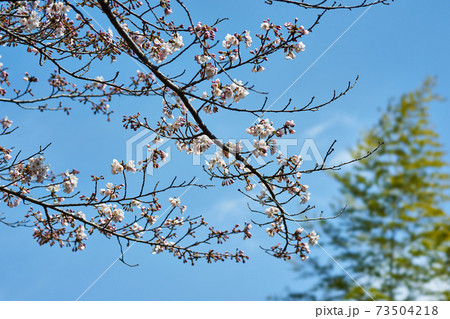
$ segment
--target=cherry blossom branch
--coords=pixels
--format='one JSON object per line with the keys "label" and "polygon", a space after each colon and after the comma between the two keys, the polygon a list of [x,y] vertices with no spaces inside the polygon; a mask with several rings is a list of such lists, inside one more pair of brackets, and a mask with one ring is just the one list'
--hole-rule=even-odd
{"label": "cherry blossom branch", "polygon": [[[315,97],[301,107],[291,106],[291,100],[281,109],[267,109],[267,98],[259,108],[248,108],[242,100],[249,94],[264,94],[251,84],[234,78],[235,71],[251,67],[252,72],[264,72],[264,63],[277,52],[284,52],[286,60],[291,60],[305,50],[304,37],[318,25],[325,12],[333,8],[346,8],[336,3],[328,6],[325,1],[309,7],[323,10],[309,28],[300,25],[297,20],[279,25],[268,19],[261,22],[261,33],[254,35],[258,40],[254,42],[249,30],[228,34],[222,42],[215,39],[219,24],[227,19],[217,19],[210,25],[193,23],[188,7],[180,0],[175,1],[188,27],[166,18],[173,12],[169,0],[151,1],[84,0],[75,5],[66,2],[48,2],[43,6],[10,3],[0,10],[0,44],[26,46],[29,52],[38,55],[41,67],[47,60],[57,68],[49,77],[50,93],[35,97],[33,90],[37,77],[25,74],[26,87],[20,91],[15,84],[14,94],[0,87],[0,102],[15,103],[21,107],[43,109],[70,109],[61,102],[69,100],[92,104],[95,113],[112,114],[108,104],[115,96],[159,96],[163,101],[162,115],[158,121],[153,108],[150,120],[137,114],[123,116],[124,127],[134,130],[145,129],[157,135],[151,145],[147,145],[149,154],[136,169],[134,161],[126,163],[113,159],[110,173],[122,179],[120,183],[109,182],[102,186],[104,176],[92,176],[93,192],[84,195],[76,191],[78,179],[76,170],[59,174],[50,173],[41,151],[24,159],[11,161],[12,148],[0,147],[1,176],[6,184],[0,186],[3,201],[11,208],[22,202],[31,207],[27,216],[35,220],[35,237],[40,244],[71,246],[75,251],[84,249],[88,234],[99,233],[109,238],[115,237],[118,241],[124,263],[122,243],[140,243],[152,246],[154,253],[168,251],[185,262],[206,258],[208,262],[229,259],[244,261],[248,258],[238,249],[235,254],[200,249],[207,243],[223,244],[231,235],[242,234],[246,240],[251,237],[251,224],[237,225],[231,230],[219,231],[205,222],[203,217],[182,215],[186,209],[178,196],[169,198],[169,207],[163,212],[159,197],[170,191],[206,186],[193,181],[177,183],[175,177],[168,186],[162,187],[157,181],[152,189],[147,189],[146,173],[149,166],[155,168],[168,156],[156,146],[164,139],[172,140],[180,151],[200,155],[215,144],[217,151],[203,168],[211,179],[217,179],[226,187],[238,181],[245,184],[244,196],[264,207],[265,211],[250,210],[251,214],[266,215],[267,220],[254,222],[259,227],[267,226],[267,235],[281,239],[281,243],[263,250],[278,258],[289,259],[295,254],[306,260],[310,245],[316,244],[319,237],[315,232],[304,234],[301,228],[292,230],[299,221],[335,218],[340,215],[307,219],[305,214],[316,207],[309,205],[293,209],[289,205],[298,200],[302,206],[310,200],[309,188],[301,179],[302,173],[331,170],[367,157],[379,147],[359,158],[334,166],[324,165],[334,149],[334,141],[322,162],[311,169],[300,169],[303,161],[301,156],[282,154],[276,140],[294,132],[295,123],[291,119],[278,126],[268,119],[261,118],[264,114],[315,111],[344,96],[356,84],[348,82],[348,87],[321,104],[314,104]],[[250,146],[244,149],[242,142],[223,142],[205,122],[203,113],[214,114],[221,109],[252,114],[261,117],[244,131],[254,138]],[[106,79],[96,73],[96,63],[108,57],[113,64],[120,55],[128,57],[145,69],[132,74],[130,83],[123,79],[127,74],[122,70]],[[94,27],[93,17],[84,9],[101,10],[112,28]],[[138,192],[134,195],[130,189],[132,173],[142,173]],[[0,84],[10,86],[7,73],[4,67],[0,73]],[[262,163],[250,164],[251,159],[269,158]],[[8,129],[12,123],[6,116],[1,122]],[[46,101],[59,101],[59,107],[47,106]],[[363,1],[359,7],[378,4]],[[257,185],[262,189],[258,195],[254,190]],[[242,107],[234,106],[241,101]],[[187,63],[191,57],[192,66]],[[71,9],[75,16],[68,14]]]}
{"label": "cherry blossom branch", "polygon": [[[302,8],[309,9],[331,10],[338,9],[345,9],[349,10],[367,7],[379,4],[388,5],[395,0],[374,0],[370,1],[366,0],[361,1],[361,3],[354,5],[346,5],[334,0],[330,1],[326,0],[318,0],[317,3],[308,3],[303,0],[264,0],[267,4],[271,5],[275,2],[281,2],[298,6]],[[330,5],[326,4],[330,2],[332,3]]]}

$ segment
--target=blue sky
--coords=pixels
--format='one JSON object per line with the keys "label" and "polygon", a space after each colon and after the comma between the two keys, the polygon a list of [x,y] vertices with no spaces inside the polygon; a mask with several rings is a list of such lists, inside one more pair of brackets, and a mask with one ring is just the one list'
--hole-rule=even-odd
{"label": "blue sky", "polygon": [[[300,105],[314,95],[321,101],[330,97],[334,89],[341,90],[359,74],[360,78],[357,85],[348,95],[319,112],[293,115],[300,143],[311,137],[323,154],[334,139],[338,140],[333,161],[337,162],[346,158],[347,150],[357,142],[361,132],[373,125],[390,100],[419,86],[428,75],[437,77],[436,92],[446,98],[445,102],[432,105],[431,118],[447,152],[450,144],[450,131],[448,127],[450,88],[450,44],[448,40],[450,2],[442,0],[430,2],[411,0],[395,2],[392,6],[376,6],[369,10],[278,102],[279,107],[291,97]],[[288,287],[292,290],[301,290],[291,264],[272,258],[259,249],[260,243],[268,243],[264,231],[255,229],[252,241],[232,240],[227,248],[239,247],[252,257],[246,264],[225,263],[207,264],[201,261],[194,267],[182,263],[167,254],[152,255],[149,248],[135,245],[125,257],[131,263],[139,263],[139,267],[130,268],[118,262],[83,296],[82,300],[262,300],[271,295],[282,295]],[[92,173],[107,175],[112,158],[125,159],[125,142],[135,134],[122,128],[121,117],[138,111],[151,114],[149,106],[159,108],[161,102],[157,99],[119,99],[111,104],[115,111],[110,122],[99,116],[93,116],[85,106],[75,106],[70,117],[60,113],[42,113],[20,110],[11,105],[2,105],[2,115],[8,115],[21,130],[6,141],[29,153],[41,144],[54,143],[45,156],[56,172],[76,168],[81,171],[80,190],[90,192],[88,180]],[[76,300],[117,258],[120,252],[115,241],[96,236],[90,236],[85,252],[73,253],[69,250],[36,245],[32,237],[32,228],[11,229],[0,225],[0,274],[0,300]],[[312,34],[305,39],[307,50],[291,62],[280,56],[273,58],[261,74],[239,73],[240,79],[256,84],[260,90],[271,92],[272,102],[315,61],[364,11],[364,10],[328,12]],[[191,9],[195,21],[216,18],[215,12],[230,19],[222,25],[218,37],[248,29],[254,34],[258,32],[261,21],[268,17],[280,23],[297,17],[308,25],[318,12],[281,5],[264,6],[263,1],[217,1],[211,11],[211,1],[195,1]],[[205,215],[213,225],[240,223],[250,220],[245,198],[233,189],[218,186],[205,192],[191,188],[182,200],[191,212]],[[325,173],[305,177],[305,183],[310,185],[312,203],[326,211],[331,202],[338,198],[337,185]],[[200,182],[210,182],[199,166],[190,165],[190,158],[173,150],[173,160],[159,171],[158,178],[164,180],[176,174],[186,178],[197,176]],[[217,136],[228,138],[242,138],[253,118],[219,113],[221,120],[211,121]],[[0,50],[1,60],[13,70],[26,69],[34,63],[29,55],[2,46]],[[25,207],[11,210],[2,205],[0,210],[13,219],[26,213]],[[331,262],[319,248],[313,247],[310,258],[319,258],[323,263]],[[258,103],[262,98],[249,95],[242,103]],[[98,68],[99,74],[106,74],[111,68],[108,63]],[[121,61],[120,67],[137,68],[131,61]],[[174,192],[166,196],[179,195]]]}

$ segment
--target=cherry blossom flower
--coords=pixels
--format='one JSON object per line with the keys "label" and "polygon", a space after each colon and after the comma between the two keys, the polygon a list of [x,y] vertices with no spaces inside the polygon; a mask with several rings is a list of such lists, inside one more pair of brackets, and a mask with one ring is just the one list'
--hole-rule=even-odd
{"label": "cherry blossom flower", "polygon": [[283,155],[281,151],[279,151],[278,154],[277,158],[276,156],[277,162],[277,164],[282,166],[286,166],[288,165],[288,161],[286,157]]}
{"label": "cherry blossom flower", "polygon": [[213,77],[217,74],[217,69],[213,64],[209,63],[205,66],[205,67],[204,71],[207,79],[209,79]]}
{"label": "cherry blossom flower", "polygon": [[220,97],[223,92],[220,87],[221,86],[220,81],[221,80],[217,79],[213,81],[212,82],[211,88],[212,88],[211,94],[216,97]]}
{"label": "cherry blossom flower", "polygon": [[267,151],[269,148],[269,146],[265,140],[254,140],[253,139],[254,143],[253,145],[255,149],[252,152],[255,156],[256,157],[262,156],[263,157],[267,156]]}
{"label": "cherry blossom flower", "polygon": [[287,122],[286,120],[285,126],[288,127],[295,127],[295,124],[293,120],[288,120]]}
{"label": "cherry blossom flower", "polygon": [[172,39],[173,43],[173,45],[172,47],[173,51],[177,51],[181,49],[184,45],[183,41],[183,37],[177,33],[175,33]]}
{"label": "cherry blossom flower", "polygon": [[24,165],[22,164],[17,164],[19,165],[15,165],[9,172],[10,177],[13,182],[19,181],[22,176],[22,172]]}
{"label": "cherry blossom flower", "polygon": [[173,208],[174,207],[180,206],[180,199],[179,197],[171,198],[173,197],[169,198],[169,202]]}
{"label": "cherry blossom flower", "polygon": [[138,170],[135,168],[135,164],[133,160],[130,160],[125,166],[126,171],[129,172],[135,173]]}
{"label": "cherry blossom flower", "polygon": [[94,79],[97,81],[100,81],[98,82],[93,82],[92,85],[94,88],[100,89],[98,90],[102,90],[107,86],[103,83],[99,83],[99,82],[103,82],[104,80],[103,76],[98,76]]}
{"label": "cherry blossom flower", "polygon": [[303,27],[305,26],[301,26],[299,27],[303,34],[304,35],[308,35],[309,33],[310,32]]}
{"label": "cherry blossom flower", "polygon": [[309,245],[313,246],[317,244],[320,236],[313,230],[314,231],[312,231],[306,236],[309,237],[309,242],[308,240]]}
{"label": "cherry blossom flower", "polygon": [[115,158],[111,164],[111,173],[114,175],[121,173],[124,171],[124,168]]}
{"label": "cherry blossom flower", "polygon": [[35,158],[31,157],[25,166],[24,163],[20,163],[14,166],[9,172],[10,177],[13,182],[20,180],[24,183],[28,183],[35,179],[37,183],[42,183],[47,176],[49,169],[49,165],[47,164],[44,165],[44,158],[42,155]]}
{"label": "cherry blossom flower", "polygon": [[295,155],[291,157],[290,160],[297,168],[302,162],[303,161],[300,155]]}
{"label": "cherry blossom flower", "polygon": [[85,232],[85,229],[83,225],[79,225],[75,230],[76,238],[78,241],[81,241],[87,238],[87,235],[83,232]]}
{"label": "cherry blossom flower", "polygon": [[248,49],[251,45],[253,41],[252,42],[252,37],[250,35],[250,31],[245,31],[244,35],[244,39],[246,44],[246,46]]}
{"label": "cherry blossom flower", "polygon": [[294,48],[297,53],[302,52],[304,52],[306,47],[303,43],[304,42],[298,42],[295,46]]}
{"label": "cherry blossom flower", "polygon": [[197,55],[196,54],[195,59],[197,62],[197,63],[202,64],[206,63],[207,61],[211,59],[211,57],[206,55]]}
{"label": "cherry blossom flower", "polygon": [[235,78],[234,81],[230,86],[230,91],[233,92],[234,96],[233,101],[237,103],[242,99],[246,97],[249,93],[243,85],[242,81],[237,81]]}
{"label": "cherry blossom flower", "polygon": [[5,116],[0,122],[2,125],[3,129],[10,128],[13,123],[13,121],[8,119],[8,116]]}
{"label": "cherry blossom flower", "polygon": [[270,207],[265,210],[265,214],[270,218],[271,218],[271,219],[275,217],[275,216],[279,211],[280,210],[276,207]]}
{"label": "cherry blossom flower", "polygon": [[246,185],[245,189],[246,191],[250,191],[254,189],[256,185],[257,184],[252,184],[250,183]]}
{"label": "cherry blossom flower", "polygon": [[132,225],[131,229],[133,233],[133,235],[137,238],[141,238],[144,236],[141,233],[144,228],[141,226],[136,222]]}
{"label": "cherry blossom flower", "polygon": [[265,21],[260,25],[262,26],[260,26],[262,30],[267,31],[270,29],[270,24],[266,21]]}
{"label": "cherry blossom flower", "polygon": [[[171,39],[167,42],[162,41],[158,37],[153,39],[154,46],[150,49],[154,60],[158,63],[162,63],[167,57],[175,52],[180,50],[184,45],[183,41],[183,37],[176,32]],[[140,40],[141,46],[145,38]]]}
{"label": "cherry blossom flower", "polygon": [[115,193],[115,189],[114,184],[110,183],[107,183],[106,186],[108,188],[104,189],[100,189],[99,193],[102,195],[107,196],[109,196],[111,199],[115,199],[119,196],[117,195],[119,194]]}
{"label": "cherry blossom flower", "polygon": [[54,16],[58,16],[65,15],[65,13],[70,11],[70,7],[63,4],[65,3],[61,2],[56,2],[58,3],[53,3],[47,6],[46,8],[46,12],[50,17]]}
{"label": "cherry blossom flower", "polygon": [[63,186],[63,190],[65,193],[69,193],[73,192],[76,187],[77,187],[78,179],[75,175],[66,171],[64,181],[62,185]]}
{"label": "cherry blossom flower", "polygon": [[301,204],[303,204],[307,203],[310,199],[310,193],[305,193],[307,194],[303,194],[301,200]]}
{"label": "cherry blossom flower", "polygon": [[213,170],[215,166],[223,168],[227,173],[228,171],[227,164],[220,154],[216,152],[212,158],[208,161],[205,161],[208,166],[209,171],[210,170]]}
{"label": "cherry blossom flower", "polygon": [[288,60],[292,60],[295,59],[296,56],[295,55],[292,50],[289,50],[287,53],[285,58]]}
{"label": "cherry blossom flower", "polygon": [[29,15],[28,17],[21,18],[19,21],[22,26],[24,26],[26,31],[31,31],[39,27],[40,23],[40,18],[37,12],[36,11],[32,11]]}
{"label": "cherry blossom flower", "polygon": [[125,214],[123,210],[114,205],[113,204],[112,208],[110,204],[109,206],[106,211],[107,211],[108,214],[107,214],[109,218],[110,218],[115,222],[122,222],[125,216]]}
{"label": "cherry blossom flower", "polygon": [[77,211],[75,214],[76,216],[84,220],[86,219],[86,215],[82,212],[81,211]]}
{"label": "cherry blossom flower", "polygon": [[193,142],[193,153],[196,155],[200,155],[210,147],[213,143],[213,141],[206,135],[202,135],[202,136],[195,138]]}
{"label": "cherry blossom flower", "polygon": [[46,187],[46,190],[51,192],[54,193],[60,191],[60,185],[48,185],[50,186]]}
{"label": "cherry blossom flower", "polygon": [[246,129],[246,133],[256,137],[263,138],[265,138],[272,134],[276,131],[274,127],[273,128],[273,123],[268,120],[270,119],[260,119],[257,124]]}
{"label": "cherry blossom flower", "polygon": [[239,44],[239,40],[233,35],[227,34],[224,41],[222,42],[222,46],[227,49],[230,49],[232,45],[233,46],[238,46]]}
{"label": "cherry blossom flower", "polygon": [[261,72],[265,70],[265,68],[258,64],[256,64],[251,70],[251,72]]}
{"label": "cherry blossom flower", "polygon": [[257,197],[260,204],[264,206],[265,204],[264,200],[266,196],[266,191],[264,190],[262,190],[259,195],[255,196]]}

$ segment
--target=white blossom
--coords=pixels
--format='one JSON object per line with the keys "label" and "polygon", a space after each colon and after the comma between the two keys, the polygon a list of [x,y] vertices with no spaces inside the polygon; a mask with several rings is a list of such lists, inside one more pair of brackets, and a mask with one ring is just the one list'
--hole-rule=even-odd
{"label": "white blossom", "polygon": [[173,208],[174,207],[180,206],[180,198],[178,197],[171,198],[173,197],[169,198],[169,202]]}
{"label": "white blossom", "polygon": [[52,192],[56,192],[60,191],[60,185],[50,185],[46,187],[46,190],[51,192],[54,193]]}
{"label": "white blossom", "polygon": [[213,170],[215,166],[223,168],[226,172],[228,172],[227,165],[225,161],[220,155],[220,154],[216,152],[212,158],[208,161],[205,161],[208,166],[209,171],[210,170]]}
{"label": "white blossom", "polygon": [[143,229],[142,225],[141,227],[136,221],[132,226],[131,228],[135,237],[137,238],[141,238],[143,235],[141,233]]}
{"label": "white blossom", "polygon": [[222,42],[222,46],[227,49],[230,49],[231,46],[238,46],[239,44],[239,40],[233,35],[227,34],[224,41]]}
{"label": "white blossom", "polygon": [[125,168],[127,172],[132,172],[134,173],[138,170],[135,168],[135,164],[133,160],[130,160],[125,166]]}
{"label": "white blossom", "polygon": [[237,81],[235,78],[233,82],[230,86],[230,89],[234,94],[233,102],[240,102],[238,101],[244,98],[249,94],[248,90],[244,87],[242,81]]}
{"label": "white blossom", "polygon": [[279,211],[280,210],[276,207],[270,207],[265,210],[265,214],[270,218],[274,218],[275,216]]}
{"label": "white blossom", "polygon": [[76,187],[77,187],[78,179],[74,174],[71,174],[66,171],[65,176],[66,176],[62,185],[63,186],[63,190],[65,193],[69,193],[73,192]]}
{"label": "white blossom", "polygon": [[142,203],[140,201],[133,199],[132,199],[130,203],[132,207],[133,206],[136,207],[141,207]]}
{"label": "white blossom", "polygon": [[93,82],[92,85],[94,88],[100,89],[98,90],[102,90],[107,86],[103,83],[99,83],[99,82],[103,82],[104,81],[104,77],[102,76],[98,76],[94,79],[97,81],[100,81],[98,82]]}
{"label": "white blossom", "polygon": [[296,56],[295,55],[292,50],[289,50],[287,53],[285,58],[288,60],[292,60],[295,59]]}
{"label": "white blossom", "polygon": [[24,26],[26,31],[31,31],[39,27],[40,22],[40,18],[37,12],[36,11],[32,11],[29,15],[28,17],[21,18],[19,21],[22,26]]}
{"label": "white blossom", "polygon": [[38,156],[40,157],[33,158],[33,157],[29,159],[29,162],[28,167],[31,178],[35,177],[38,183],[42,183],[43,181],[46,177],[49,170],[49,166],[48,164],[44,165],[44,160],[45,160],[43,156]]}
{"label": "white blossom", "polygon": [[244,36],[245,41],[246,45],[247,48],[251,46],[252,42],[252,39],[250,35],[250,31],[245,31]]}
{"label": "white blossom", "polygon": [[195,138],[193,142],[193,153],[196,155],[200,155],[210,147],[213,143],[213,142],[208,136],[204,135],[201,136],[196,138]]}
{"label": "white blossom", "polygon": [[86,215],[82,212],[81,211],[77,211],[75,214],[75,216],[76,216],[84,220],[86,219]]}
{"label": "white blossom", "polygon": [[8,120],[8,116],[5,116],[0,122],[2,125],[3,129],[5,129],[11,127],[12,123],[14,122],[9,119]]}
{"label": "white blossom", "polygon": [[199,64],[203,64],[207,62],[207,61],[211,59],[211,57],[206,55],[200,55],[196,56],[196,59]]}
{"label": "white blossom", "polygon": [[124,171],[124,167],[115,159],[114,159],[111,165],[111,173],[114,175],[121,173]]}
{"label": "white blossom", "polygon": [[205,68],[205,74],[207,79],[209,79],[213,77],[217,74],[217,67],[216,67],[212,64],[208,63]]}
{"label": "white blossom", "polygon": [[254,141],[253,145],[255,149],[252,152],[255,156],[256,157],[262,156],[263,157],[267,156],[267,151],[269,148],[269,146],[265,140],[252,140]]}
{"label": "white blossom", "polygon": [[304,52],[306,47],[303,42],[298,42],[295,46],[295,48],[294,48],[297,53],[302,52]]}
{"label": "white blossom", "polygon": [[246,185],[245,189],[246,191],[250,191],[254,189],[256,185],[257,184],[252,184],[250,183]]}
{"label": "white blossom", "polygon": [[307,193],[302,195],[301,204],[303,204],[307,203],[310,199],[310,193]]}
{"label": "white blossom", "polygon": [[308,240],[309,245],[313,246],[317,244],[320,236],[313,230],[314,231],[312,231],[306,236],[309,237],[309,242]]}
{"label": "white blossom", "polygon": [[264,21],[261,25],[262,26],[260,26],[262,30],[267,31],[270,29],[270,24],[268,22]]}
{"label": "white blossom", "polygon": [[76,239],[80,241],[86,239],[87,237],[88,236],[84,233],[85,229],[83,225],[78,226],[75,230],[75,233]]}
{"label": "white blossom", "polygon": [[257,124],[246,129],[246,133],[247,133],[253,136],[261,138],[265,138],[272,134],[276,131],[269,119],[261,119]]}

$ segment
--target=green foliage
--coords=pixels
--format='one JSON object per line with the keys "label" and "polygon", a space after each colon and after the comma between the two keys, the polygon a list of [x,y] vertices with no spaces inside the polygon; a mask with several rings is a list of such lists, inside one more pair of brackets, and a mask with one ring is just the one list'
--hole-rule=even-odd
{"label": "green foliage", "polygon": [[[342,197],[338,205],[348,204],[348,210],[336,221],[324,222],[322,233],[330,240],[323,245],[363,287],[375,300],[415,300],[421,298],[436,300],[448,300],[450,296],[449,286],[450,246],[450,215],[443,210],[444,203],[450,199],[446,193],[450,187],[450,175],[444,172],[448,164],[444,162],[442,147],[435,132],[429,122],[428,103],[441,99],[432,93],[433,83],[428,79],[421,88],[401,97],[400,101],[389,106],[375,127],[366,133],[352,155],[357,156],[383,142],[383,146],[375,154],[360,162],[345,174],[335,173],[331,176],[340,183]],[[321,266],[316,262],[314,269],[318,282],[312,295],[290,293],[290,298],[333,300],[371,300],[367,293],[337,267]]]}

